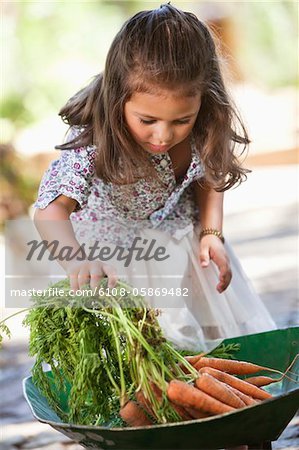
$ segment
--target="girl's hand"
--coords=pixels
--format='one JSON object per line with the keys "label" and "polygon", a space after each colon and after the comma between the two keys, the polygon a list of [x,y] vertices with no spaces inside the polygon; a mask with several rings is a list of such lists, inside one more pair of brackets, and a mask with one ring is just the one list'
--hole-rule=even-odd
{"label": "girl's hand", "polygon": [[201,265],[204,268],[208,266],[211,260],[215,263],[219,270],[219,282],[216,287],[218,292],[221,293],[227,288],[230,283],[232,276],[229,259],[227,253],[223,244],[221,240],[217,236],[211,235],[206,235],[201,238],[200,245],[200,250],[199,257]]}
{"label": "girl's hand", "polygon": [[108,277],[108,287],[111,288],[115,287],[117,280],[117,275],[116,271],[113,267],[103,263],[99,261],[90,261],[71,261],[66,268],[66,272],[70,280],[70,284],[71,288],[75,291],[82,288],[84,285],[89,284],[91,289],[96,289],[98,286],[101,279],[106,276]]}

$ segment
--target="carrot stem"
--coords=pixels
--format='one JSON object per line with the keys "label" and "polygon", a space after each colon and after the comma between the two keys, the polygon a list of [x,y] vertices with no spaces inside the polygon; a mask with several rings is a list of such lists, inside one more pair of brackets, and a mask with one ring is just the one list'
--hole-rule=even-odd
{"label": "carrot stem", "polygon": [[6,321],[17,315],[22,314],[22,313],[30,310],[31,308],[31,307],[29,308],[25,308],[10,315],[6,317],[0,321],[0,325],[4,324]]}
{"label": "carrot stem", "polygon": [[[173,353],[176,356],[179,363],[183,363],[181,364],[188,369],[191,375],[195,378],[198,376],[197,370],[194,368],[192,364],[190,364],[188,360],[187,360],[178,352],[167,342],[165,344]],[[186,374],[180,369],[184,378],[186,377]]]}

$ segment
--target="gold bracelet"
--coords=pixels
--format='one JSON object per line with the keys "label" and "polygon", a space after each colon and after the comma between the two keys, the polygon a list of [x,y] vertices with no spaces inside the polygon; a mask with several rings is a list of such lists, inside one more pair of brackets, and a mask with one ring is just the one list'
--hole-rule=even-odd
{"label": "gold bracelet", "polygon": [[199,236],[199,240],[201,240],[203,236],[210,235],[214,235],[218,237],[222,242],[223,244],[225,241],[224,237],[222,233],[222,232],[216,229],[210,228],[205,228],[203,229],[202,229]]}

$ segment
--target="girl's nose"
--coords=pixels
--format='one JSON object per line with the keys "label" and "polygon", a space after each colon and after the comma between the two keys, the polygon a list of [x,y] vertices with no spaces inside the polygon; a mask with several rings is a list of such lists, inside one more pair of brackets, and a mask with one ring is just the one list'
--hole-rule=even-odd
{"label": "girl's nose", "polygon": [[173,137],[173,133],[171,127],[167,126],[168,125],[159,124],[161,125],[157,126],[154,132],[154,137],[157,142],[155,144],[162,145],[170,143]]}

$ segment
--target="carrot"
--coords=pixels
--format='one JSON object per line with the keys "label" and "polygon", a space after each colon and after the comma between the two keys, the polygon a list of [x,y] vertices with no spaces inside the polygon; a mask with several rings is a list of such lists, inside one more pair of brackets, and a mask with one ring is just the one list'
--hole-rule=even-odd
{"label": "carrot", "polygon": [[144,409],[147,413],[149,415],[153,417],[154,417],[154,414],[152,409],[150,405],[150,401],[146,398],[143,392],[139,390],[135,392],[135,397],[139,406]]}
{"label": "carrot", "polygon": [[167,390],[167,395],[170,401],[174,402],[176,404],[185,408],[194,408],[199,410],[203,410],[212,413],[217,414],[221,414],[226,412],[230,412],[236,409],[223,403],[215,399],[209,395],[190,385],[185,382],[178,380],[172,380],[169,384]]}
{"label": "carrot", "polygon": [[226,404],[235,408],[241,408],[245,407],[245,403],[237,396],[223,383],[207,373],[203,373],[195,380],[195,384],[197,388],[206,393]]}
{"label": "carrot", "polygon": [[[170,401],[171,402],[169,402],[171,406],[178,414],[181,418],[181,419],[185,421],[193,419],[192,418],[192,416],[181,406],[174,403]],[[151,386],[154,393],[159,403],[162,403],[163,396],[162,391],[155,383],[151,382]]]}
{"label": "carrot", "polygon": [[150,425],[152,424],[152,421],[148,418],[143,410],[138,406],[136,402],[132,401],[128,401],[120,410],[120,415],[123,420],[130,426],[135,427]]}
{"label": "carrot", "polygon": [[183,363],[179,363],[179,365],[180,369],[184,372],[182,373],[189,374],[191,373],[190,369],[186,367]]}
{"label": "carrot", "polygon": [[150,382],[150,384],[152,391],[158,402],[158,403],[162,403],[163,398],[163,394],[161,389],[153,382]]}
{"label": "carrot", "polygon": [[273,378],[266,376],[257,376],[245,378],[244,381],[246,381],[249,383],[259,387],[266,386],[273,383],[279,382],[284,378],[286,378],[290,380],[295,383],[299,383],[287,374],[287,373],[289,369],[288,367],[283,374],[278,378]]}
{"label": "carrot", "polygon": [[230,360],[218,358],[213,358],[201,357],[197,362],[194,367],[198,370],[204,367],[210,367],[231,374],[243,375],[250,374],[258,372],[262,370],[268,370],[277,372],[276,370],[265,367],[260,366],[255,364],[243,361]]}
{"label": "carrot", "polygon": [[247,375],[256,373],[260,371],[268,371],[281,374],[283,378],[283,376],[287,376],[286,374],[291,368],[299,357],[299,353],[294,357],[292,362],[284,372],[271,368],[243,361],[230,360],[219,358],[211,358],[201,357],[197,362],[194,367],[198,370],[204,367],[210,367],[230,374],[241,375]]}
{"label": "carrot", "polygon": [[187,409],[170,401],[170,404],[174,410],[178,413],[182,420],[183,421],[187,421],[192,420],[193,417]]}
{"label": "carrot", "polygon": [[205,367],[199,370],[200,373],[207,373],[213,376],[219,380],[227,384],[252,397],[257,399],[264,400],[272,397],[271,394],[243,380],[241,380],[227,373],[209,367]]}
{"label": "carrot", "polygon": [[193,408],[185,408],[186,410],[190,415],[193,419],[200,419],[204,418],[212,416],[211,415],[211,414],[204,411]]}
{"label": "carrot", "polygon": [[202,352],[197,355],[189,356],[185,356],[185,358],[190,364],[194,366],[199,360],[201,358],[206,354]]}
{"label": "carrot", "polygon": [[231,386],[227,385],[232,391],[233,392],[244,402],[246,406],[249,406],[254,405],[258,403],[257,400],[256,400],[249,396],[241,392],[237,389]]}
{"label": "carrot", "polygon": [[253,385],[260,387],[268,385],[272,383],[279,382],[284,377],[281,377],[274,379],[270,377],[266,376],[256,376],[252,377],[248,377],[243,380]]}
{"label": "carrot", "polygon": [[[194,367],[195,365],[201,357],[205,355],[207,353],[201,353],[197,355],[187,356],[185,356],[184,359],[190,364]],[[179,366],[184,373],[187,374],[191,373],[190,369],[185,366],[184,363],[180,362],[179,365]]]}

